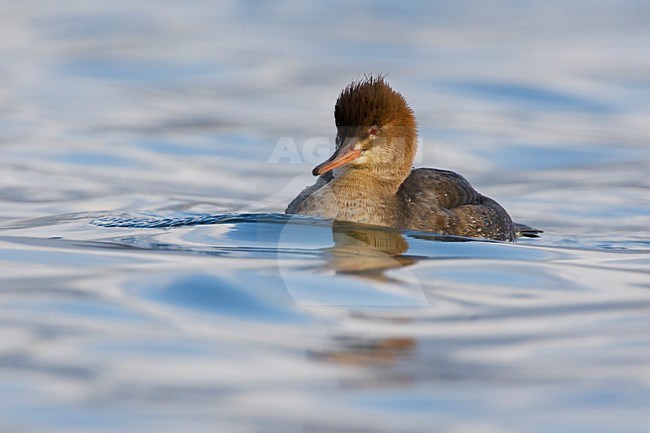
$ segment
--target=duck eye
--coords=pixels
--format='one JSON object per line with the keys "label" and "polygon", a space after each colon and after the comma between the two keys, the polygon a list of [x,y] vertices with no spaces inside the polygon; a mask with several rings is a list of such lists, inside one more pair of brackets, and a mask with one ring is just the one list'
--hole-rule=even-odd
{"label": "duck eye", "polygon": [[369,128],[368,133],[369,135],[374,137],[378,135],[379,129],[380,128],[376,125],[374,125]]}

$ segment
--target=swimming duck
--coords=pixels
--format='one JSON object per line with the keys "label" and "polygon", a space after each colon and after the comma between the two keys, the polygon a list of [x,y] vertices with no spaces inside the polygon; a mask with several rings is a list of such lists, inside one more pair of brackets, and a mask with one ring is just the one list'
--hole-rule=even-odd
{"label": "swimming duck", "polygon": [[285,213],[317,216],[336,220],[391,227],[433,232],[458,236],[513,241],[519,236],[537,237],[541,230],[513,223],[505,209],[492,199],[477,192],[463,176],[451,171],[428,168],[412,168],[417,146],[418,131],[414,113],[403,96],[389,86],[382,76],[374,77],[370,76],[350,84],[342,91],[336,103],[334,112],[337,131],[335,152],[330,158],[313,169],[313,176],[319,176],[315,184],[304,189],[287,207]]}

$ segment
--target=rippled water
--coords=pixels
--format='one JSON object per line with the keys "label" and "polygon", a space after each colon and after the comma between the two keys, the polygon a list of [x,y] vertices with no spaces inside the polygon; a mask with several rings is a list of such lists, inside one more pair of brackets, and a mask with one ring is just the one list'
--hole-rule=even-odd
{"label": "rippled water", "polygon": [[[650,56],[650,9],[645,1],[541,2],[219,2],[27,2],[4,4],[0,29],[0,342],[0,432],[61,432],[645,432],[650,431],[650,180]],[[476,241],[416,232],[386,230],[281,214],[285,206],[312,179],[310,169],[327,157],[334,133],[332,109],[340,88],[362,73],[390,71],[389,82],[409,100],[418,118],[422,140],[417,165],[454,169],[507,208],[515,220],[546,230],[542,238],[510,243]]]}

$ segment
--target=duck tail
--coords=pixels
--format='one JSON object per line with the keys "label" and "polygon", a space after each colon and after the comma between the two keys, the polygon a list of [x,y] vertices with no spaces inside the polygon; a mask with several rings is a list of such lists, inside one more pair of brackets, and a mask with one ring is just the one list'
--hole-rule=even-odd
{"label": "duck tail", "polygon": [[517,239],[519,237],[538,238],[540,233],[543,233],[543,230],[537,229],[524,224],[514,223],[515,227],[516,235]]}

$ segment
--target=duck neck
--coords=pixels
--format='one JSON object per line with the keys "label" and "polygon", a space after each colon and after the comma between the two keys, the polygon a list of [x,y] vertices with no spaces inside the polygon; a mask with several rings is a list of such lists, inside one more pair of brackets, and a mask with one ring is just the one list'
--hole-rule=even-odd
{"label": "duck neck", "polygon": [[377,178],[369,175],[368,170],[358,169],[349,169],[341,173],[337,173],[334,179],[328,184],[329,198],[324,201],[327,209],[323,215],[335,219],[391,227],[398,227],[402,211],[396,192],[399,187],[398,181],[391,179]]}
{"label": "duck neck", "polygon": [[390,190],[394,193],[398,190],[400,186],[410,174],[414,161],[418,143],[417,132],[415,125],[410,126],[397,126],[389,128],[386,132],[385,138],[386,142],[385,145],[379,146],[378,153],[368,168],[371,170],[371,177],[384,184],[390,185]]}
{"label": "duck neck", "polygon": [[405,178],[400,175],[396,176],[387,175],[386,171],[377,171],[366,168],[358,168],[347,168],[335,173],[332,183],[332,187],[338,192],[346,191],[346,194],[361,196],[378,197],[394,195]]}

